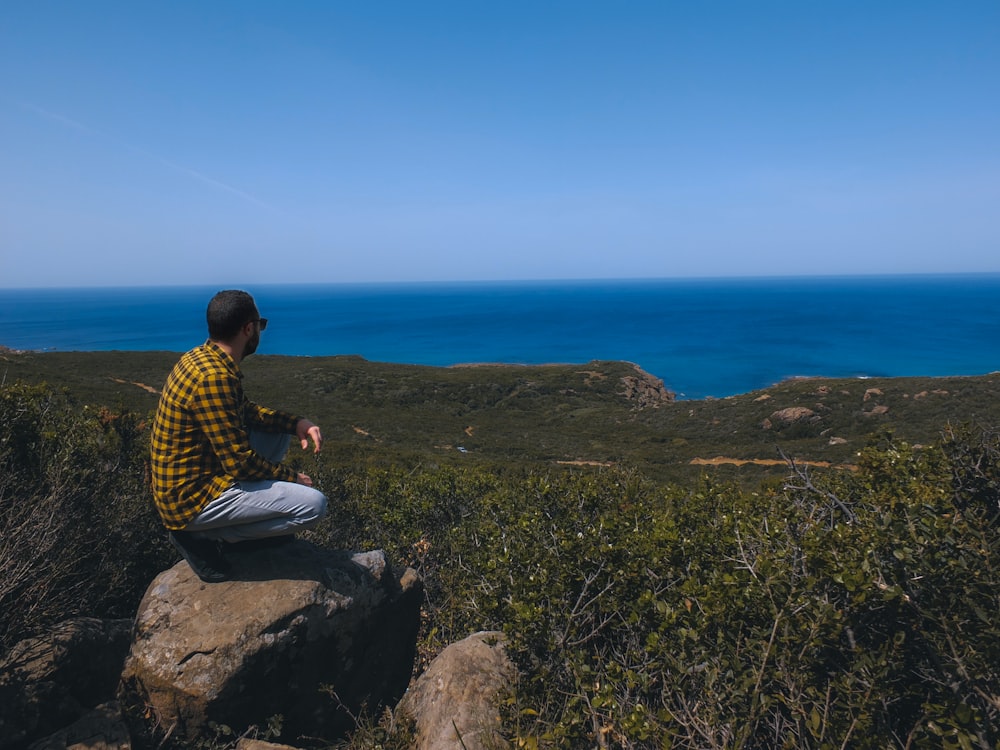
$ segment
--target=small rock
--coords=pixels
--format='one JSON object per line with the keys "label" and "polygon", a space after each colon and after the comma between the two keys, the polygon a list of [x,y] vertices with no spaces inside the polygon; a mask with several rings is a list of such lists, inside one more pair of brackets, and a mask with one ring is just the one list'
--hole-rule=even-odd
{"label": "small rock", "polygon": [[500,734],[499,699],[503,692],[509,689],[517,672],[504,651],[504,634],[497,632],[480,632],[447,647],[437,656],[404,697],[397,708],[397,716],[412,719],[416,726],[415,750],[481,750],[507,747]]}
{"label": "small rock", "polygon": [[290,745],[274,743],[255,739],[242,738],[237,743],[236,750],[298,750]]}
{"label": "small rock", "polygon": [[814,411],[806,407],[788,407],[771,413],[770,419],[772,423],[783,425],[789,425],[793,423],[805,420],[811,420],[817,416]]}
{"label": "small rock", "polygon": [[875,416],[884,414],[889,411],[889,407],[884,405],[878,405],[873,407],[870,411],[862,412],[865,416]]}

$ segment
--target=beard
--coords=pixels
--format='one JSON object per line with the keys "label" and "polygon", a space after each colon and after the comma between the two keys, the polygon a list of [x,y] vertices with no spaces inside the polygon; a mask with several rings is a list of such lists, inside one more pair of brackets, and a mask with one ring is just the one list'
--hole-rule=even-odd
{"label": "beard", "polygon": [[253,337],[246,342],[242,355],[244,358],[252,354],[256,351],[260,341],[260,334],[258,330]]}

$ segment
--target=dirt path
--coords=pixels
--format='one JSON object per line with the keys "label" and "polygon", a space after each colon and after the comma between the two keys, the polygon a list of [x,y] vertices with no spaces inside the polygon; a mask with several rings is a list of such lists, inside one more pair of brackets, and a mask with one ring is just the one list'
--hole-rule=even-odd
{"label": "dirt path", "polygon": [[119,378],[111,377],[110,379],[114,382],[121,384],[126,384],[138,387],[150,393],[159,395],[160,391],[157,389],[143,383],[125,380]]}
{"label": "dirt path", "polygon": [[[788,465],[786,461],[777,459],[740,459],[718,456],[713,458],[695,458],[688,462],[692,465],[732,465],[741,466],[747,464],[766,466]],[[858,467],[850,464],[833,464],[827,461],[805,461],[795,461],[795,465],[823,468],[835,468],[856,471]]]}

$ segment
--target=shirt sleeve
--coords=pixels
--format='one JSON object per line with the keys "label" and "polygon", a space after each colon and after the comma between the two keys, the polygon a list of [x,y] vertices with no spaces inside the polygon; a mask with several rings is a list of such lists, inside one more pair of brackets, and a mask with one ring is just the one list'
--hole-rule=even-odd
{"label": "shirt sleeve", "polygon": [[[294,471],[283,465],[270,462],[251,448],[246,424],[243,418],[245,414],[244,404],[240,403],[240,389],[234,385],[232,377],[222,373],[213,373],[203,380],[193,397],[191,405],[191,415],[208,440],[224,472],[235,480],[254,481],[268,479],[275,479],[294,482],[298,478]],[[270,419],[276,426],[280,421],[269,415],[265,420]]]}
{"label": "shirt sleeve", "polygon": [[249,426],[265,432],[296,435],[296,427],[300,417],[292,414],[260,406],[248,399],[244,399],[243,410],[245,423]]}

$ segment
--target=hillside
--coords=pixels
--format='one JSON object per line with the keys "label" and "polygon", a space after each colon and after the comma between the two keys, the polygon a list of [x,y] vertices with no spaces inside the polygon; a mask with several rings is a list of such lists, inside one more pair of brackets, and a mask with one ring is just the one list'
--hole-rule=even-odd
{"label": "hillside", "polygon": [[[320,456],[298,453],[295,460],[315,478],[335,509],[308,537],[328,549],[378,549],[417,570],[425,585],[417,667],[469,632],[503,630],[522,679],[501,709],[505,734],[519,747],[996,747],[998,634],[997,492],[1000,481],[997,375],[970,378],[794,381],[720,400],[677,401],[630,363],[614,362],[526,367],[426,368],[335,358],[254,357],[246,363],[247,390],[261,401],[313,416],[323,425],[328,444]],[[177,560],[149,500],[147,420],[176,353],[0,353],[0,498],[6,499],[0,514],[0,650],[69,616],[131,617],[154,575]],[[404,729],[361,724],[350,748],[411,748]],[[146,728],[136,748],[187,748]],[[935,450],[917,447],[937,440],[948,423],[983,428],[949,430]],[[809,468],[791,476],[782,454]]]}
{"label": "hillside", "polygon": [[[263,355],[244,362],[247,394],[261,403],[308,415],[322,426],[327,444],[325,460],[381,462],[398,458],[428,462],[489,462],[601,466],[609,464],[635,465],[654,478],[679,479],[707,472],[719,477],[754,481],[766,475],[785,475],[783,455],[817,469],[849,467],[858,450],[887,430],[906,443],[935,442],[945,424],[1000,424],[1000,373],[974,377],[792,380],[765,389],[722,399],[674,401],[658,381],[628,362],[592,362],[580,365],[431,367],[372,362],[356,357],[295,357]],[[142,415],[154,411],[158,392],[178,355],[172,352],[6,352],[0,353],[0,377],[5,381],[45,382],[65,388],[81,403],[127,408]]]}

